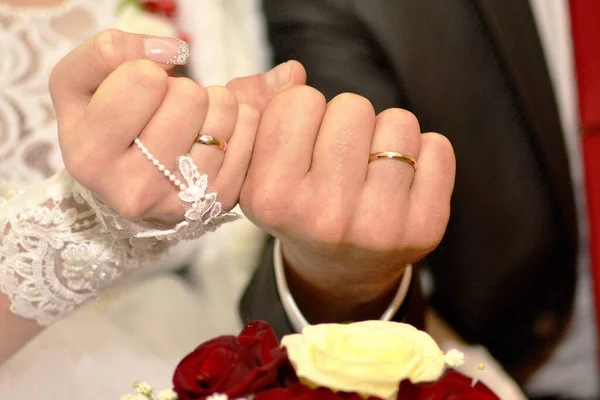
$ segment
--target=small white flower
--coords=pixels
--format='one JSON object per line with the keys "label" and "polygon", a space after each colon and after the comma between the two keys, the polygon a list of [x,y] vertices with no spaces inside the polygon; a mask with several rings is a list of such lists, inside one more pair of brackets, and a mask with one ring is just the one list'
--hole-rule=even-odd
{"label": "small white flower", "polygon": [[157,395],[157,400],[176,400],[179,398],[173,389],[167,389],[160,391]]}
{"label": "small white flower", "polygon": [[456,349],[453,349],[448,351],[445,355],[445,363],[451,367],[456,367],[461,366],[464,362],[464,354]]}
{"label": "small white flower", "polygon": [[134,388],[138,393],[143,395],[147,398],[150,398],[152,394],[153,388],[149,383],[143,381],[141,382],[135,382],[134,384]]}
{"label": "small white flower", "polygon": [[137,393],[135,394],[130,394],[122,396],[119,400],[148,400],[148,397],[143,395],[144,394]]}

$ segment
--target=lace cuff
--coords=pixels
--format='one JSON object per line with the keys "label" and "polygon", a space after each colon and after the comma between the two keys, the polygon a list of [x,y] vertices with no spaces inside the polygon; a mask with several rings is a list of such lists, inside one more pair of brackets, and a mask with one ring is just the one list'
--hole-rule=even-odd
{"label": "lace cuff", "polygon": [[160,240],[178,241],[196,239],[209,232],[215,231],[218,227],[225,223],[234,221],[240,218],[238,214],[231,212],[222,212],[221,204],[217,200],[217,193],[207,193],[208,187],[208,177],[204,174],[200,174],[194,161],[188,156],[181,156],[178,161],[179,173],[186,184],[179,194],[180,201],[186,210],[185,219],[172,228],[167,228],[145,220],[133,221],[126,219],[92,195],[87,189],[75,182],[74,187],[75,192],[96,212],[96,217],[103,228],[118,237],[153,238]]}
{"label": "lace cuff", "polygon": [[[198,237],[207,231],[216,229],[218,223],[212,223],[204,229],[186,230],[182,227],[166,230],[143,221],[135,222],[128,221],[99,201],[64,171],[27,191],[19,191],[7,185],[0,185],[0,270],[0,290],[10,298],[12,312],[25,318],[34,319],[41,325],[48,325],[59,319],[121,277],[154,261],[177,240]],[[236,218],[235,214],[222,214],[219,224]]]}

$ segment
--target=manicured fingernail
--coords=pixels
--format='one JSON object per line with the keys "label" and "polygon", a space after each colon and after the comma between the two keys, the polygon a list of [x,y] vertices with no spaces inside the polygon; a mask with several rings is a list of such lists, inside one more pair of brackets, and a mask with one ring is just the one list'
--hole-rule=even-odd
{"label": "manicured fingernail", "polygon": [[185,65],[187,62],[190,54],[189,45],[184,41],[176,38],[154,37],[146,37],[144,41],[145,53],[148,59],[159,63],[175,65]]}
{"label": "manicured fingernail", "polygon": [[291,68],[289,63],[285,62],[277,66],[265,74],[265,80],[267,85],[270,89],[274,91],[279,89],[285,86],[289,82],[291,73]]}

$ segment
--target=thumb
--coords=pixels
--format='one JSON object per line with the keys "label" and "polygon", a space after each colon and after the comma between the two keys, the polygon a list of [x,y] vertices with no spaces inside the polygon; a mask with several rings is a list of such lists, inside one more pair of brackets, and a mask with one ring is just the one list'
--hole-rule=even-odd
{"label": "thumb", "polygon": [[60,122],[65,124],[64,117],[79,116],[87,106],[93,93],[108,76],[118,67],[125,62],[142,59],[147,59],[155,62],[167,71],[174,65],[181,65],[186,63],[189,56],[189,49],[188,44],[176,38],[158,37],[128,33],[114,29],[102,32],[89,41],[77,47],[59,61],[52,71],[49,84],[51,96]]}
{"label": "thumb", "polygon": [[272,98],[278,93],[290,87],[306,84],[306,72],[302,64],[296,61],[288,61],[277,66],[266,73],[253,75],[234,79],[225,86],[236,94],[240,103],[244,103],[250,105],[261,113]]}

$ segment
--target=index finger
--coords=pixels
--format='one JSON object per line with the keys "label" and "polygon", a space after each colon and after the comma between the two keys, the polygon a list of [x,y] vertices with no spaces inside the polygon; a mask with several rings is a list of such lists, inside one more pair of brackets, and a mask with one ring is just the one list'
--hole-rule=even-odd
{"label": "index finger", "polygon": [[167,69],[173,66],[186,64],[189,56],[189,46],[182,40],[175,38],[159,37],[127,33],[117,30],[108,30],[99,34],[92,39],[73,50],[58,63],[53,70],[50,79],[50,90],[59,123],[69,123],[67,115],[79,115],[87,105],[93,93],[98,87],[117,67],[125,62],[141,59],[147,59],[155,62]]}

